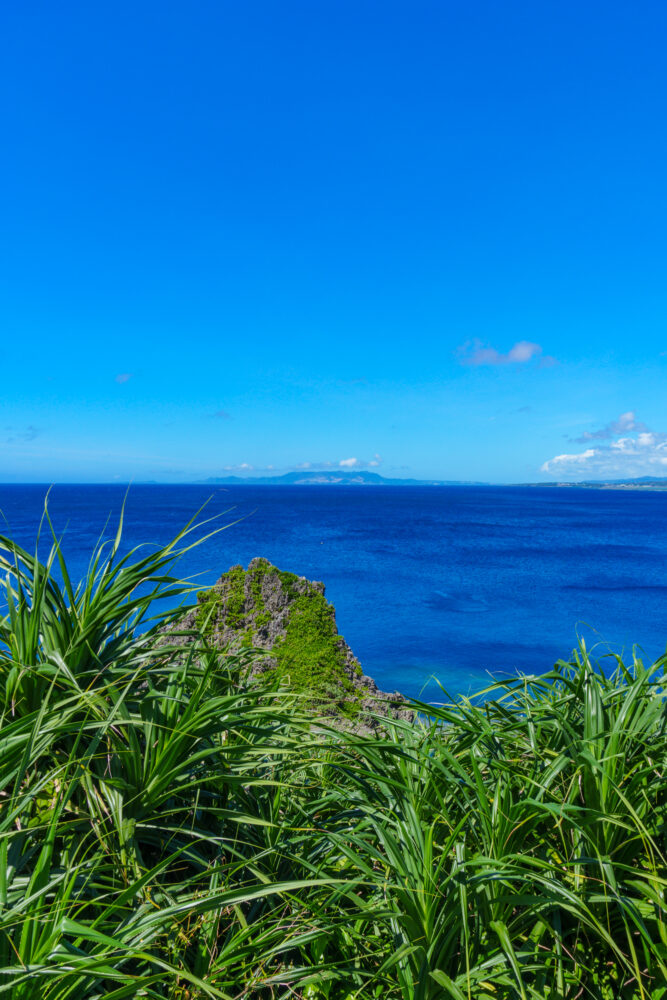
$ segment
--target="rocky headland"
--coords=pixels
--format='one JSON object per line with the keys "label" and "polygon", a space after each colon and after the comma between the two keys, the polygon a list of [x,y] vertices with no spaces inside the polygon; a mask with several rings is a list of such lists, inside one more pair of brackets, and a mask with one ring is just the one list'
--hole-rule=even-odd
{"label": "rocky headland", "polygon": [[414,713],[404,707],[402,694],[381,692],[371,677],[366,676],[348,644],[338,632],[334,607],[326,600],[324,584],[280,570],[264,558],[254,558],[245,571],[239,564],[226,571],[213,587],[198,594],[198,603],[179,624],[179,629],[201,633],[212,647],[227,651],[250,648],[262,653],[253,662],[251,676],[272,672],[280,682],[306,697],[306,703],[345,725],[364,730],[378,728],[378,716],[411,719]]}

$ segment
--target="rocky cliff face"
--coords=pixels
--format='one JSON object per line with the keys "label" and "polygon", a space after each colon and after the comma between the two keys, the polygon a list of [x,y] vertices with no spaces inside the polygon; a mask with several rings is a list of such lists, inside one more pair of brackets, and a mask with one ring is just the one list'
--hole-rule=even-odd
{"label": "rocky cliff face", "polygon": [[271,671],[294,690],[305,693],[316,707],[348,719],[350,723],[366,728],[375,726],[368,713],[409,718],[412,714],[401,708],[402,698],[398,692],[389,694],[379,691],[373,680],[364,675],[354,654],[337,629],[334,608],[326,599],[324,585],[278,569],[265,559],[254,558],[246,571],[240,566],[231,567],[210,590],[199,592],[197,607],[182,624],[187,628],[195,627],[204,634],[211,645],[223,649],[245,646],[265,651],[266,655],[258,660],[254,672]]}

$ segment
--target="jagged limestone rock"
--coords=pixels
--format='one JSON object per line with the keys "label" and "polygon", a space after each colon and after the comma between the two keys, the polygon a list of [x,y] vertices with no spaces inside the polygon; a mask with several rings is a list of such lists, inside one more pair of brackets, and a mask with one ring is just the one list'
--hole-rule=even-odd
{"label": "jagged limestone rock", "polygon": [[364,676],[356,657],[337,629],[334,608],[326,599],[324,584],[280,570],[263,558],[254,558],[246,570],[236,565],[221,576],[211,589],[199,593],[197,609],[190,613],[190,627],[196,626],[214,648],[231,649],[247,646],[267,652],[255,663],[254,672],[273,671],[280,680],[300,693],[305,693],[315,706],[331,712],[363,728],[374,727],[368,713],[409,718],[411,713],[401,708],[402,696],[396,692],[389,694],[379,691],[371,677]]}

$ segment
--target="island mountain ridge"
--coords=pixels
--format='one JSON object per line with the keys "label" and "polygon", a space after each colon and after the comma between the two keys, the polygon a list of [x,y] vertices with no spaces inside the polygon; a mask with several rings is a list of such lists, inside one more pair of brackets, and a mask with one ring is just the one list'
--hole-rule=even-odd
{"label": "island mountain ridge", "polygon": [[575,482],[545,482],[494,484],[482,481],[403,478],[384,477],[378,473],[365,471],[331,470],[297,470],[274,476],[243,476],[231,475],[223,477],[210,477],[198,482],[208,485],[305,485],[374,486],[479,486],[504,485],[544,487],[585,487],[589,488],[630,487],[639,487],[659,489],[667,488],[667,477],[655,477],[645,476],[633,478],[590,480]]}

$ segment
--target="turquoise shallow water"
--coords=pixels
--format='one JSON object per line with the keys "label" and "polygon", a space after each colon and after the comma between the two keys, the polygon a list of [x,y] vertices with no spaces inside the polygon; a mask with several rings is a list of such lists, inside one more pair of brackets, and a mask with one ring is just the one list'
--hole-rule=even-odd
{"label": "turquoise shallow water", "polygon": [[[439,694],[431,678],[436,675],[451,693],[474,690],[494,676],[543,671],[571,650],[580,634],[602,655],[610,650],[630,652],[633,642],[643,646],[647,660],[663,654],[667,640],[667,493],[514,487],[262,487],[132,486],[126,506],[125,544],[165,541],[210,497],[209,513],[229,512],[222,520],[243,519],[184,558],[180,571],[208,586],[229,566],[262,554],[280,567],[325,582],[328,597],[336,606],[338,624],[363,666],[382,686],[438,700]],[[75,576],[83,575],[92,549],[110,514],[114,527],[126,488],[114,485],[54,486],[49,505],[57,530],[66,532],[64,547]],[[2,530],[32,548],[46,487],[0,484],[0,508],[9,525]]]}

